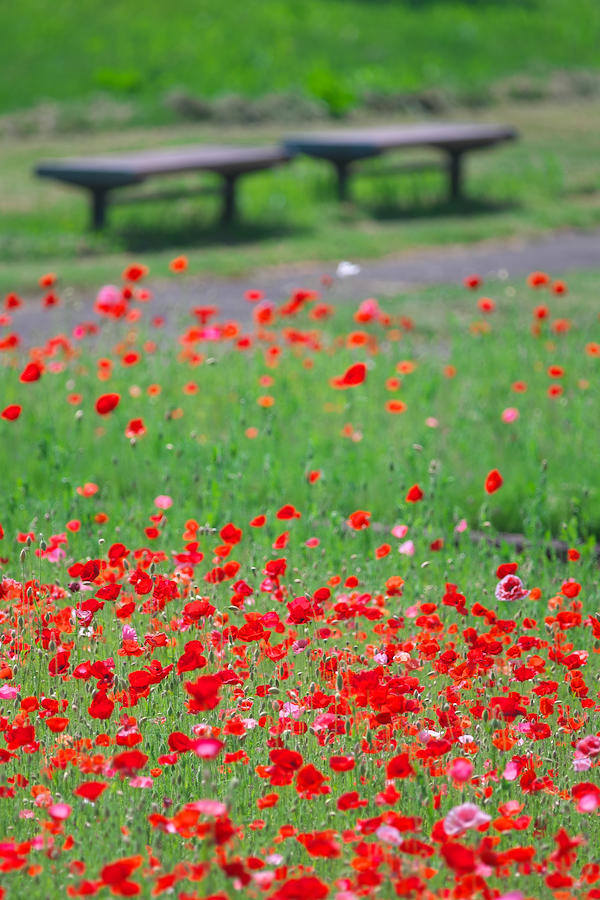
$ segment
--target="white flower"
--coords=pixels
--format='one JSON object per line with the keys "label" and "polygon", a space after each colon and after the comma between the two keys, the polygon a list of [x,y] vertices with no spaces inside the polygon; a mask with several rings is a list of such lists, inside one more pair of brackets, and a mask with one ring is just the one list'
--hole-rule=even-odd
{"label": "white flower", "polygon": [[361,270],[360,266],[352,263],[348,261],[341,261],[337,267],[336,274],[338,278],[343,278],[353,276],[359,274]]}

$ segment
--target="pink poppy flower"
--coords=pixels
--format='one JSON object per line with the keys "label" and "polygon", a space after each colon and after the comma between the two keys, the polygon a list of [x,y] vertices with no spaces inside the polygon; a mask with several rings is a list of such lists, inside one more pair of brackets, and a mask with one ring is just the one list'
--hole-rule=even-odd
{"label": "pink poppy flower", "polygon": [[134,776],[129,779],[129,786],[133,788],[141,788],[145,789],[153,787],[153,780],[151,777],[138,775],[139,776]]}
{"label": "pink poppy flower", "polygon": [[202,814],[216,817],[223,816],[227,811],[227,807],[225,803],[214,799],[202,799],[186,804],[186,809],[199,812]]}
{"label": "pink poppy flower", "polygon": [[394,827],[383,823],[376,831],[376,835],[379,840],[393,846],[399,846],[402,842],[403,839],[400,831]]}
{"label": "pink poppy flower", "polygon": [[213,759],[221,752],[224,746],[224,743],[214,738],[205,737],[207,738],[201,738],[193,742],[192,750],[195,752],[198,757],[205,759]]}
{"label": "pink poppy flower", "polygon": [[592,766],[592,761],[590,757],[579,753],[576,751],[573,761],[573,768],[575,772],[581,772],[589,770]]}
{"label": "pink poppy flower", "polygon": [[17,698],[20,691],[20,686],[8,685],[3,685],[0,689],[0,700],[13,700]]}
{"label": "pink poppy flower", "polygon": [[478,828],[492,820],[490,816],[473,803],[466,803],[455,807],[447,814],[444,820],[444,831],[449,836],[454,836],[459,834],[468,829]]}
{"label": "pink poppy flower", "polygon": [[154,504],[157,508],[163,510],[167,510],[172,506],[173,502],[172,498],[167,495],[160,495],[155,498]]}
{"label": "pink poppy flower", "polygon": [[54,803],[48,807],[48,812],[51,817],[56,820],[59,821],[67,819],[70,815],[72,811],[72,807],[65,803]]}
{"label": "pink poppy flower", "polygon": [[589,783],[584,783],[576,786],[572,791],[573,796],[577,801],[577,811],[581,813],[588,813],[595,812],[600,805],[600,790],[596,785]]}
{"label": "pink poppy flower", "polygon": [[509,574],[500,580],[497,585],[495,591],[496,600],[503,602],[512,602],[528,596],[529,591],[525,589],[520,578],[513,574]]}
{"label": "pink poppy flower", "polygon": [[454,760],[448,774],[457,782],[464,783],[470,780],[474,770],[472,762],[465,758],[461,757]]}
{"label": "pink poppy flower", "polygon": [[594,758],[600,754],[600,738],[596,735],[587,735],[576,742],[576,750],[581,754],[590,758]]}
{"label": "pink poppy flower", "polygon": [[279,718],[289,718],[297,720],[300,718],[301,708],[296,704],[289,702],[284,702],[279,712]]}
{"label": "pink poppy flower", "polygon": [[508,408],[504,409],[501,415],[502,421],[506,423],[511,423],[517,420],[520,416],[519,411],[515,408]]}

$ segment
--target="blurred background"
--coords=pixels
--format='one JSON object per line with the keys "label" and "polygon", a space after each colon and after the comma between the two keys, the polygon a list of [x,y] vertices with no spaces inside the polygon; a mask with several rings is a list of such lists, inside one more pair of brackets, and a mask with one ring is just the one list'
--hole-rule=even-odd
{"label": "blurred background", "polygon": [[[600,3],[596,0],[254,0],[145,0],[24,0],[4,7],[0,15],[3,50],[0,59],[0,289],[27,289],[41,268],[58,267],[77,283],[99,278],[122,257],[143,253],[162,263],[176,251],[191,253],[200,271],[228,273],[296,259],[367,257],[423,245],[531,234],[560,226],[593,227],[600,224]],[[425,120],[495,121],[518,128],[522,140],[469,159],[468,197],[458,205],[447,202],[444,181],[437,173],[356,181],[352,203],[339,206],[330,169],[309,158],[243,181],[240,222],[228,230],[216,224],[217,201],[184,196],[191,178],[174,180],[183,190],[181,200],[115,207],[106,233],[90,234],[85,193],[34,177],[32,170],[40,159],[205,142],[273,143],[289,132],[327,126],[419,121]]]}

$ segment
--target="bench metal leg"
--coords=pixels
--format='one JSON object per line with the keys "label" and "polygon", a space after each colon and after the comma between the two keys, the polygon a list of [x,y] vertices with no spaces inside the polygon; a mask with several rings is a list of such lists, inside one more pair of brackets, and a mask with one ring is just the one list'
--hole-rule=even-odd
{"label": "bench metal leg", "polygon": [[108,196],[108,190],[104,189],[92,189],[91,226],[93,230],[99,230],[103,228],[106,222],[106,212],[108,204],[107,200]]}
{"label": "bench metal leg", "polygon": [[346,202],[349,198],[349,192],[348,188],[349,180],[349,171],[350,167],[348,161],[334,160],[333,162],[336,169],[337,179],[337,188],[338,198],[340,202]]}
{"label": "bench metal leg", "polygon": [[221,217],[221,221],[223,225],[230,225],[233,221],[236,215],[236,189],[237,175],[225,175],[223,185],[223,203]]}
{"label": "bench metal leg", "polygon": [[448,151],[448,158],[449,192],[449,201],[454,202],[462,199],[462,188],[463,174],[462,161],[463,153]]}

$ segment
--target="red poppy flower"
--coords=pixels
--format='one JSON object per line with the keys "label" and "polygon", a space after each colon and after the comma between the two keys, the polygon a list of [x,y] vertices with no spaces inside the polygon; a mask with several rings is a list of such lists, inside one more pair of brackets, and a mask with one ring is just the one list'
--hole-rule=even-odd
{"label": "red poppy flower", "polygon": [[463,281],[464,286],[470,289],[475,289],[480,286],[483,282],[481,278],[477,275],[473,274],[465,277]]}
{"label": "red poppy flower", "polygon": [[541,287],[548,284],[550,280],[549,276],[545,273],[540,271],[535,271],[530,273],[527,277],[527,285],[531,287],[536,288]]}
{"label": "red poppy flower", "polygon": [[361,530],[370,527],[370,519],[371,513],[363,510],[357,510],[348,517],[347,525],[354,530]]}
{"label": "red poppy flower", "polygon": [[263,626],[258,622],[249,622],[242,626],[237,633],[237,639],[248,643],[268,639],[270,635],[269,631],[265,630]]}
{"label": "red poppy flower", "polygon": [[388,779],[401,778],[405,778],[415,773],[409,761],[408,754],[404,752],[390,759],[387,765],[386,772]]}
{"label": "red poppy flower", "polygon": [[89,781],[91,782],[85,782],[80,785],[73,791],[74,795],[81,797],[93,803],[95,802],[108,786],[107,782]]}
{"label": "red poppy flower", "polygon": [[488,474],[485,481],[485,485],[484,485],[486,493],[491,494],[497,491],[503,485],[503,479],[500,473],[497,469],[493,469]]}
{"label": "red poppy flower", "polygon": [[120,395],[116,393],[109,393],[100,396],[97,400],[95,406],[96,412],[100,415],[106,415],[113,411],[118,405],[120,401]]}
{"label": "red poppy flower", "polygon": [[375,549],[375,557],[378,559],[384,558],[386,556],[391,552],[391,546],[386,543],[381,545]]}
{"label": "red poppy flower", "polygon": [[329,762],[330,767],[333,771],[340,772],[349,771],[355,768],[355,760],[354,756],[331,756]]}
{"label": "red poppy flower", "polygon": [[303,767],[297,772],[295,782],[297,792],[306,797],[315,796],[319,794],[330,793],[330,787],[324,783],[328,780],[328,776],[323,775],[313,764],[308,764]]}
{"label": "red poppy flower", "polygon": [[96,692],[88,709],[88,713],[92,718],[101,719],[109,719],[114,708],[114,702],[108,698],[104,691],[100,690]]}
{"label": "red poppy flower", "polygon": [[472,849],[457,842],[449,842],[442,845],[441,852],[448,866],[459,874],[466,874],[475,871],[477,861],[474,853]]}
{"label": "red poppy flower", "polygon": [[222,540],[228,544],[234,545],[240,542],[243,532],[232,523],[229,523],[220,530],[219,534]]}
{"label": "red poppy flower", "polygon": [[338,809],[341,811],[346,811],[367,806],[369,801],[360,797],[357,791],[350,791],[339,796],[336,804]]}
{"label": "red poppy flower", "polygon": [[139,887],[133,883],[128,881],[129,876],[143,863],[143,857],[140,855],[135,857],[125,858],[108,864],[103,867],[100,874],[104,885],[109,885],[113,889],[113,893],[120,894],[123,896],[132,895],[132,893],[139,893],[139,891],[123,890],[125,885]]}
{"label": "red poppy flower", "polygon": [[284,882],[274,893],[270,895],[269,900],[323,900],[329,895],[329,887],[315,876],[310,875],[290,879]]}
{"label": "red poppy flower", "polygon": [[13,421],[19,418],[23,408],[19,405],[13,404],[15,405],[10,405],[5,408],[0,415],[4,419],[8,421]]}
{"label": "red poppy flower", "polygon": [[169,266],[170,270],[174,272],[181,272],[186,270],[188,266],[188,258],[182,255],[177,257],[170,261]]}
{"label": "red poppy flower", "polygon": [[137,264],[132,264],[122,272],[122,277],[124,281],[137,281],[147,275],[149,270],[145,265]]}
{"label": "red poppy flower", "polygon": [[287,504],[280,508],[276,514],[276,518],[280,520],[289,520],[295,518],[301,518],[301,514],[293,505]]}
{"label": "red poppy flower", "polygon": [[367,369],[365,363],[359,362],[349,367],[343,375],[338,377],[334,377],[330,382],[333,387],[340,389],[356,386],[364,382],[367,374]]}
{"label": "red poppy flower", "polygon": [[49,674],[55,677],[64,675],[68,673],[69,667],[70,650],[59,650],[53,658],[49,661],[48,668]]}
{"label": "red poppy flower", "polygon": [[24,383],[29,383],[34,382],[40,379],[43,370],[40,364],[36,362],[30,362],[25,368],[21,374],[19,380]]}
{"label": "red poppy flower", "polygon": [[144,753],[136,749],[123,751],[112,758],[111,766],[117,771],[129,775],[145,766],[149,757]]}
{"label": "red poppy flower", "polygon": [[194,682],[185,682],[185,690],[192,696],[188,703],[189,712],[198,712],[213,709],[219,704],[220,700],[219,690],[221,686],[221,680],[217,677],[213,675],[201,676]]}
{"label": "red poppy flower", "polygon": [[423,499],[424,494],[418,484],[414,484],[408,491],[406,497],[406,502],[414,503],[419,501]]}
{"label": "red poppy flower", "polygon": [[269,757],[272,763],[280,768],[290,772],[297,771],[303,765],[303,756],[297,751],[291,750],[287,748],[275,748],[270,751]]}
{"label": "red poppy flower", "polygon": [[257,805],[259,809],[271,808],[278,804],[279,799],[279,795],[276,793],[270,793],[257,798]]}
{"label": "red poppy flower", "polygon": [[50,730],[54,733],[60,733],[65,730],[69,723],[69,719],[64,717],[55,716],[45,719],[46,724]]}
{"label": "red poppy flower", "polygon": [[385,407],[386,411],[392,414],[401,414],[405,412],[407,408],[405,403],[401,401],[397,400],[391,400],[386,402]]}
{"label": "red poppy flower", "polygon": [[519,705],[522,700],[522,696],[516,692],[512,692],[505,696],[499,696],[491,697],[489,703],[490,712],[497,718],[509,722],[513,722],[516,718],[526,714],[526,710],[523,706]]}
{"label": "red poppy flower", "polygon": [[130,421],[126,427],[125,432],[126,437],[130,438],[141,437],[146,434],[146,428],[143,419],[139,418],[130,420]]}

